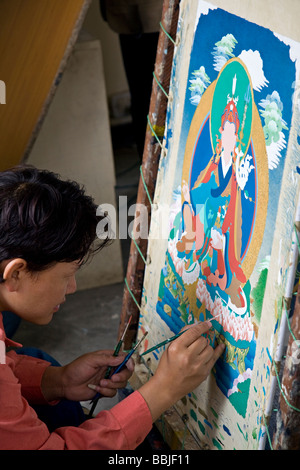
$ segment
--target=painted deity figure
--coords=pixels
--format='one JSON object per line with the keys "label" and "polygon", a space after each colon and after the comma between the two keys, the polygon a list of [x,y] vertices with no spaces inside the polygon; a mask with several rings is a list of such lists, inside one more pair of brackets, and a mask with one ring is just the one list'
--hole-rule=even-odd
{"label": "painted deity figure", "polygon": [[178,256],[185,259],[185,267],[187,275],[193,272],[195,277],[201,273],[205,278],[208,284],[216,286],[227,293],[236,311],[244,311],[245,303],[242,287],[247,281],[241,265],[242,213],[241,192],[247,180],[248,174],[243,169],[245,162],[239,141],[240,120],[236,104],[237,99],[233,96],[228,98],[227,104],[221,117],[221,124],[214,154],[207,165],[200,173],[192,188],[184,180],[182,190],[183,195],[182,216],[183,222],[181,238],[177,243]]}

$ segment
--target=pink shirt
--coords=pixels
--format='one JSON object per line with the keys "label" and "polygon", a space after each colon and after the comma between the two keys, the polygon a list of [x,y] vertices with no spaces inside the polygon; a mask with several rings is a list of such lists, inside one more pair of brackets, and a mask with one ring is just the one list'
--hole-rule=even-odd
{"label": "pink shirt", "polygon": [[4,343],[8,346],[22,346],[6,338],[3,327],[2,317],[0,313],[0,450],[127,450],[134,449],[141,443],[152,428],[152,419],[148,406],[137,390],[108,411],[101,411],[95,418],[88,420],[78,427],[65,427],[59,428],[54,432],[50,433],[46,425],[37,416],[30,404],[47,404],[42,394],[40,385],[42,376],[49,363],[40,359],[22,355],[17,355],[13,350],[3,355]]}

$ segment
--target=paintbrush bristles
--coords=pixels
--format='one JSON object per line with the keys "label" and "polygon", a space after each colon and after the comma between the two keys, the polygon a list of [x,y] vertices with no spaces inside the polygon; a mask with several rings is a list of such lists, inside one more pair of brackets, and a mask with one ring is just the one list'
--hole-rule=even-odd
{"label": "paintbrush bristles", "polygon": [[224,315],[221,313],[217,315],[210,319],[209,320],[209,321],[214,320],[217,318],[221,317]]}
{"label": "paintbrush bristles", "polygon": [[132,318],[132,315],[131,315],[126,325],[125,324],[125,328],[122,335],[121,340],[122,341],[123,341],[129,326]]}
{"label": "paintbrush bristles", "polygon": [[136,350],[137,348],[145,338],[148,334],[148,331],[146,331],[146,332],[143,336],[134,347],[133,349]]}

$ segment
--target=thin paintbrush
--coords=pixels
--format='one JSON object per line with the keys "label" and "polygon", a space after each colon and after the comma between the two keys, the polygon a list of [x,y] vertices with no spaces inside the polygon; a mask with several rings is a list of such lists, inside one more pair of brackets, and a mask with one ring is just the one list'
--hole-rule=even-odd
{"label": "thin paintbrush", "polygon": [[[119,353],[125,337],[127,331],[131,321],[132,317],[132,315],[131,315],[126,325],[123,333],[119,341],[114,350],[113,356],[118,356]],[[88,416],[92,416],[98,401],[101,396],[101,395],[98,391],[97,393],[93,399],[92,399],[91,403],[93,403]],[[112,368],[113,367],[108,367],[104,378],[107,379],[109,378]]]}
{"label": "thin paintbrush", "polygon": [[169,343],[170,342],[171,342],[183,334],[183,333],[188,330],[185,330],[173,336],[149,349],[140,355],[142,356],[147,354],[159,348],[164,345]]}
{"label": "thin paintbrush", "polygon": [[[121,371],[121,370],[126,364],[129,360],[138,347],[144,339],[147,336],[148,332],[146,332],[136,345],[132,349],[126,356],[125,358],[119,366],[117,366],[117,367],[110,376],[109,378]],[[100,398],[101,394],[98,392],[92,401],[94,402],[92,407],[89,413],[89,416],[93,415],[92,414],[92,409],[94,412],[95,406],[95,400],[97,400]]]}
{"label": "thin paintbrush", "polygon": [[[122,345],[129,326],[131,322],[132,316],[133,315],[131,315],[126,325],[123,333],[114,351],[113,356],[118,356],[119,353]],[[105,375],[105,379],[109,378],[112,368],[113,367],[108,367],[108,368]]]}
{"label": "thin paintbrush", "polygon": [[148,334],[148,330],[134,347],[127,355],[123,361],[114,371],[111,375],[111,377],[116,374],[121,370],[131,357],[135,351],[147,335]]}
{"label": "thin paintbrush", "polygon": [[[173,336],[154,346],[143,353],[140,355],[142,356],[147,354],[171,342],[176,339],[189,329],[187,329]],[[209,319],[208,321],[214,320],[218,317],[223,315],[221,314],[220,314],[215,317]],[[198,322],[188,326],[194,326],[199,323]]]}

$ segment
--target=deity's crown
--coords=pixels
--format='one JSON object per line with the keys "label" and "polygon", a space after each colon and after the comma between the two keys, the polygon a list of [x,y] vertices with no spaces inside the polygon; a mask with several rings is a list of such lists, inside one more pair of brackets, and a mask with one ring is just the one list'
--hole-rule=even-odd
{"label": "deity's crown", "polygon": [[231,97],[229,93],[227,96],[227,103],[230,103],[228,102],[233,101],[236,107],[239,97],[234,97],[236,89],[236,81],[237,83],[236,73],[234,77],[233,76],[232,89],[232,95]]}
{"label": "deity's crown", "polygon": [[221,121],[222,123],[222,129],[224,129],[224,126],[226,121],[233,122],[235,125],[237,135],[240,124],[237,107],[238,97],[235,98],[234,96],[236,88],[236,80],[237,82],[236,75],[235,75],[233,79],[232,90],[232,97],[228,93],[227,98],[227,104],[222,115]]}

